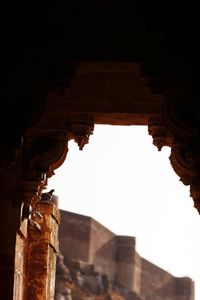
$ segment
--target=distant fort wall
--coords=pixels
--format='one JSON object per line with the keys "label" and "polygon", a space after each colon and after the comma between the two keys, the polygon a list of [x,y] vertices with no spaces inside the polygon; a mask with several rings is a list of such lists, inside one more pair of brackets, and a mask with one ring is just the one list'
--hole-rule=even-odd
{"label": "distant fort wall", "polygon": [[75,260],[84,262],[93,265],[102,274],[106,274],[111,282],[115,283],[119,286],[124,287],[141,295],[144,299],[153,300],[194,300],[194,285],[192,280],[186,277],[181,278],[177,278],[143,258],[135,251],[135,238],[128,236],[118,236],[96,221],[89,217],[61,210],[61,223],[59,231],[60,248],[66,262]]}
{"label": "distant fort wall", "polygon": [[91,263],[90,262],[90,240],[91,222],[91,218],[63,211],[61,211],[61,215],[62,221],[59,228],[59,239],[60,247],[65,259],[70,260],[79,260]]}

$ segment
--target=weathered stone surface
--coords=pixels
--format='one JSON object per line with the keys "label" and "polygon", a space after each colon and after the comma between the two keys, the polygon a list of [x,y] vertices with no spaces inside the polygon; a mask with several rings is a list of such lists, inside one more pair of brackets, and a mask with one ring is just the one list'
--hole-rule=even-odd
{"label": "weathered stone surface", "polygon": [[[27,299],[42,300],[54,300],[55,283],[55,279],[56,257],[58,246],[58,236],[59,212],[57,207],[53,203],[45,202],[41,202],[36,205],[36,210],[34,213],[33,218],[30,222],[29,229],[29,239],[27,261],[27,278],[28,284],[27,295]],[[36,218],[37,214],[39,214],[40,218]]]}

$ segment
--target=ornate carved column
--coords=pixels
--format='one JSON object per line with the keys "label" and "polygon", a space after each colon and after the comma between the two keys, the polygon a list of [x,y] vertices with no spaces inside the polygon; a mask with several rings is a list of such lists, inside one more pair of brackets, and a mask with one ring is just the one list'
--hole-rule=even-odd
{"label": "ornate carved column", "polygon": [[[66,138],[57,136],[51,132],[51,134],[43,134],[39,132],[33,135],[26,135],[24,138],[24,146],[22,191],[23,201],[21,213],[21,228],[25,228],[26,234],[26,244],[22,250],[23,253],[26,252],[26,281],[22,285],[26,285],[25,294],[22,299],[20,294],[16,292],[16,300],[35,299],[42,300],[46,299],[53,300],[54,289],[55,265],[57,250],[57,235],[59,220],[59,213],[54,204],[40,202],[42,190],[46,187],[48,178],[54,174],[54,169],[62,164],[66,157],[68,150],[68,141]],[[17,281],[15,286],[20,286]]]}
{"label": "ornate carved column", "polygon": [[[73,138],[78,144],[81,150],[88,141],[93,129],[93,124],[83,120],[74,117],[70,120],[65,120],[63,130],[30,130],[24,138],[23,176],[22,188],[23,198],[23,202],[21,216],[21,228],[26,227],[27,235],[27,254],[26,258],[27,272],[27,292],[24,299],[53,300],[55,269],[55,260],[57,252],[57,232],[59,220],[58,212],[56,212],[56,207],[46,205],[40,201],[42,190],[47,187],[48,182],[48,178],[54,174],[54,170],[60,166],[65,160],[68,150],[68,141]],[[20,300],[16,296],[15,300]]]}

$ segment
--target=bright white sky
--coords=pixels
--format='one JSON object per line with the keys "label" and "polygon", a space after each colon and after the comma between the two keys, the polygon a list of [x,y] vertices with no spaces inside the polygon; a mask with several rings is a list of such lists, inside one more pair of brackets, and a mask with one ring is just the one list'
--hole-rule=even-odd
{"label": "bright white sky", "polygon": [[196,296],[195,300],[200,300],[200,286],[199,282],[200,274],[200,216],[193,206],[193,202],[189,195],[189,188],[183,185],[171,167],[169,159],[170,149],[165,146],[160,153],[152,143],[152,138],[148,134],[147,126],[110,126],[96,125],[89,143],[81,152],[73,141],[69,143],[69,150],[66,161],[59,169],[55,171],[56,175],[50,179],[48,188],[55,188],[55,194],[59,196],[59,208],[92,217],[116,234],[135,236],[137,253],[175,276],[190,276],[195,282]]}

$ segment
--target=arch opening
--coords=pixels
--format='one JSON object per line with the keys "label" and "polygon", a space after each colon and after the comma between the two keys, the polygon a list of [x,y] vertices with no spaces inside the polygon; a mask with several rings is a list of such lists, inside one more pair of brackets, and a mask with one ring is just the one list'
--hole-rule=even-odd
{"label": "arch opening", "polygon": [[[66,161],[61,168],[56,171],[56,175],[49,180],[49,187],[54,188],[60,199],[60,208],[76,213],[92,217],[117,234],[137,237],[137,249],[140,254],[177,276],[189,275],[196,280],[198,271],[196,267],[196,263],[198,252],[195,245],[198,239],[198,231],[199,222],[198,213],[194,214],[193,202],[189,197],[189,190],[181,183],[169,164],[169,148],[165,147],[159,153],[152,144],[152,138],[147,135],[147,126],[122,126],[96,125],[89,143],[81,153],[75,144],[70,141],[68,156]],[[196,294],[200,293],[197,286]]]}

